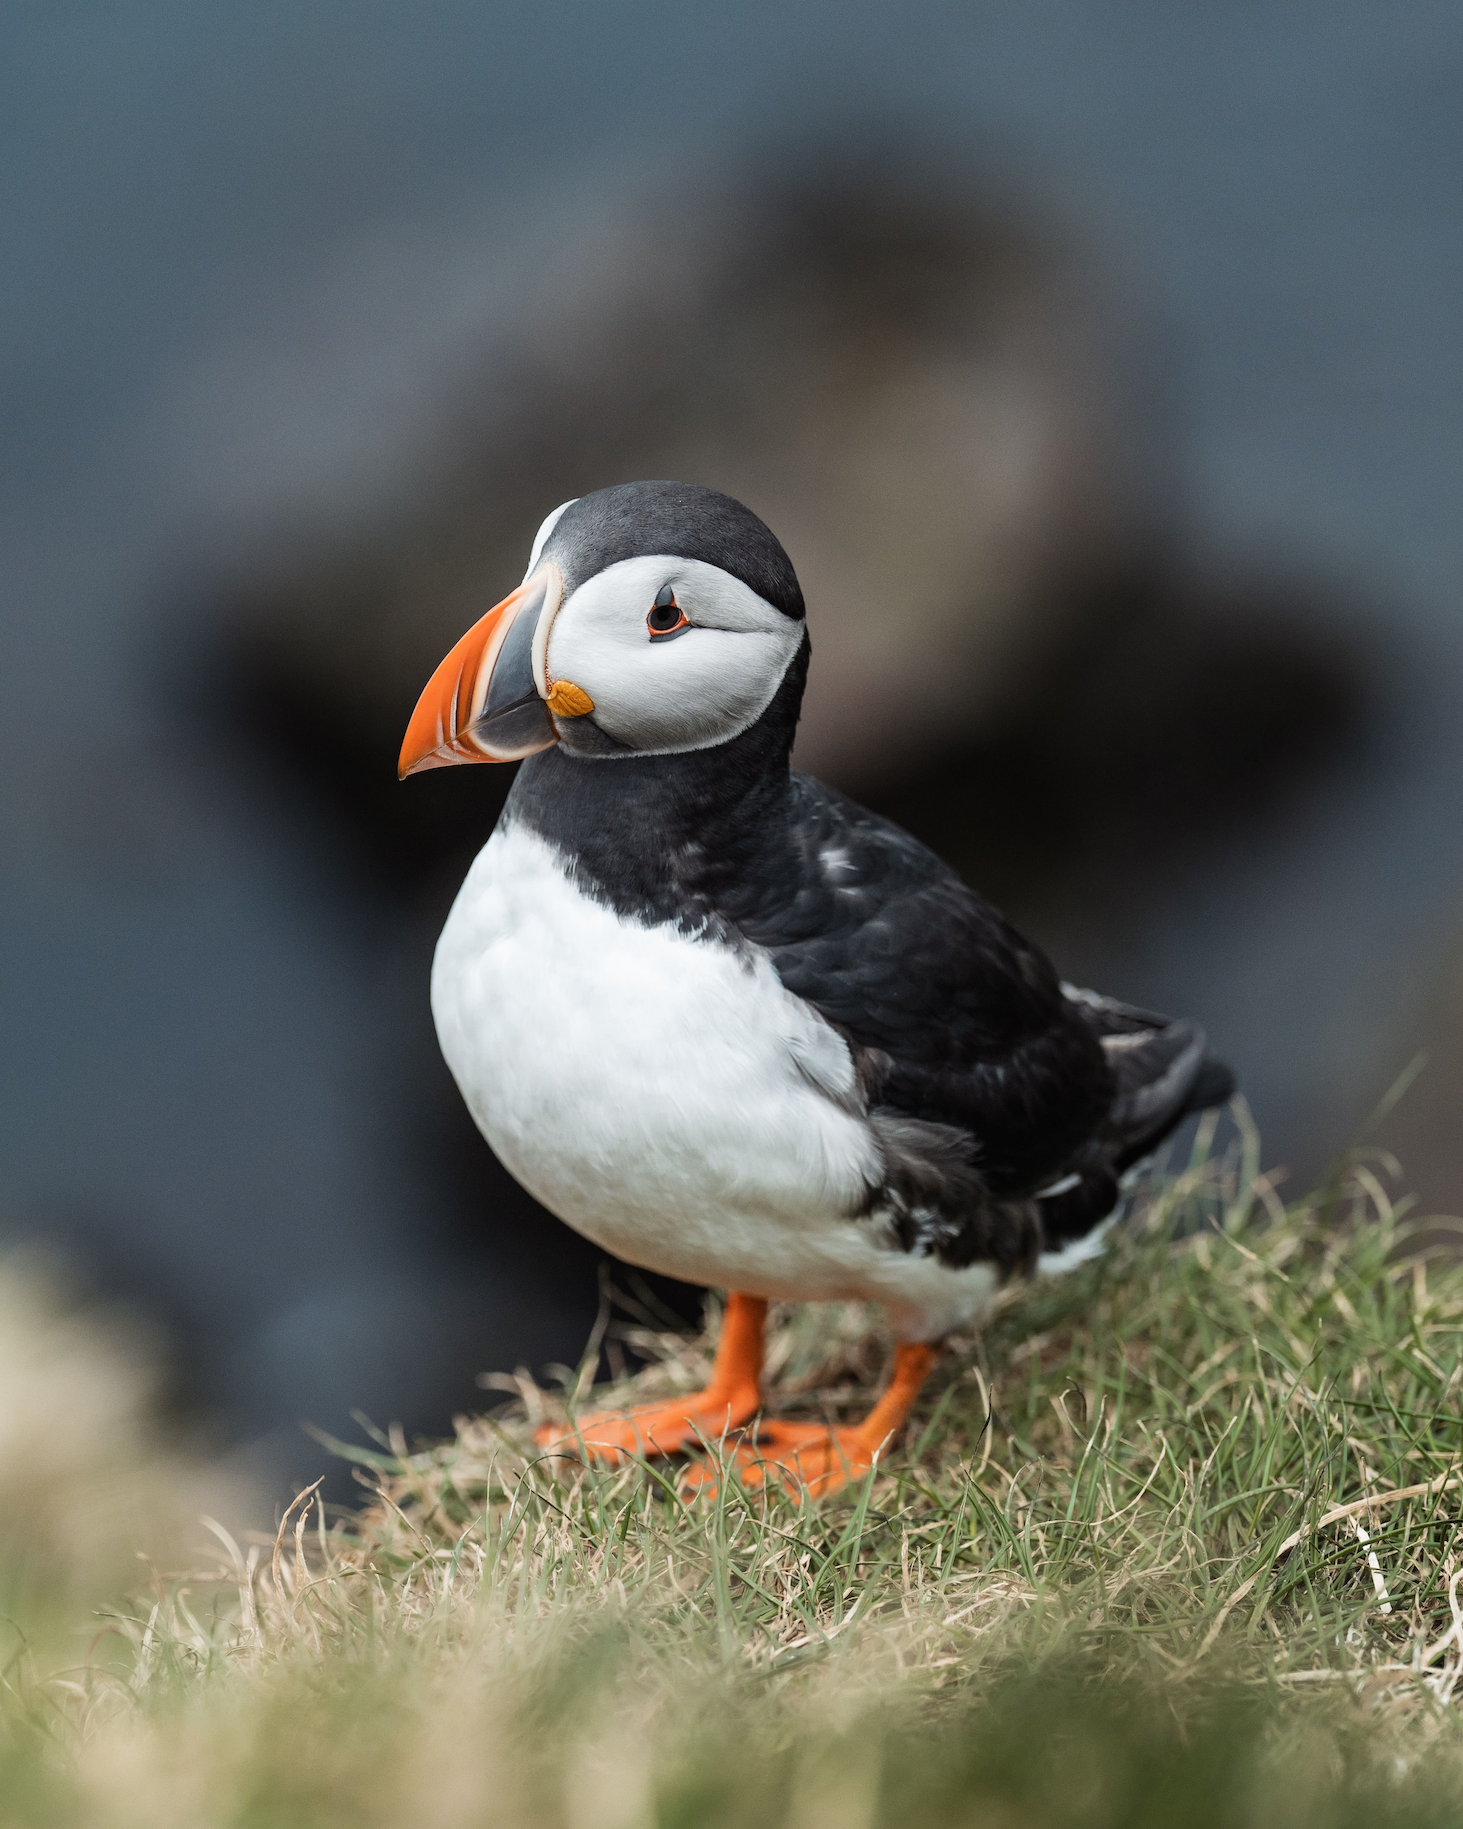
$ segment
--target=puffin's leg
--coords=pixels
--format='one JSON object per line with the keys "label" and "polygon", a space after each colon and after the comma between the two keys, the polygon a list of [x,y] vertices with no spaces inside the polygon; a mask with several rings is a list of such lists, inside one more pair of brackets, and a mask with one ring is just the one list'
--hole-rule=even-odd
{"label": "puffin's leg", "polygon": [[766,1299],[729,1292],[710,1383],[705,1389],[662,1403],[640,1406],[621,1412],[606,1411],[578,1418],[573,1425],[547,1425],[534,1432],[539,1446],[582,1452],[614,1466],[627,1455],[672,1454],[706,1441],[714,1442],[748,1422],[760,1409]]}
{"label": "puffin's leg", "polygon": [[[927,1344],[902,1344],[896,1349],[895,1369],[889,1386],[862,1424],[838,1427],[773,1420],[759,1426],[755,1445],[741,1445],[735,1452],[734,1471],[745,1487],[757,1487],[775,1479],[796,1496],[822,1497],[868,1472],[895,1432],[903,1425],[937,1358],[936,1348]],[[714,1466],[702,1465],[688,1469],[682,1484],[687,1491],[715,1485],[720,1475]]]}

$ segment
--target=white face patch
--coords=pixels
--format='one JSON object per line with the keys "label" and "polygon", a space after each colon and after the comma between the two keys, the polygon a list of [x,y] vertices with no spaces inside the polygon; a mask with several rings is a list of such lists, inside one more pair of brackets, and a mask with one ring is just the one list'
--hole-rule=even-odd
{"label": "white face patch", "polygon": [[[550,629],[547,653],[548,675],[580,686],[594,700],[594,721],[611,737],[639,754],[665,754],[704,748],[730,740],[752,725],[770,705],[802,640],[804,625],[780,613],[741,581],[704,561],[652,554],[616,562],[580,586],[562,605]],[[668,585],[690,626],[669,638],[653,639],[646,622],[658,594]]]}

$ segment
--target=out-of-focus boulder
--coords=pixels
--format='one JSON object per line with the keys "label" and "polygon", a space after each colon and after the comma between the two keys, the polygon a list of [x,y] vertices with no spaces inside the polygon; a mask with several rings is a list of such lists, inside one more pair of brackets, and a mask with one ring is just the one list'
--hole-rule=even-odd
{"label": "out-of-focus boulder", "polygon": [[[1272,590],[1237,606],[1192,580],[1169,548],[1162,415],[1152,414],[1136,318],[1079,253],[1012,210],[935,183],[828,168],[627,218],[563,250],[514,328],[493,331],[445,410],[434,464],[403,485],[394,509],[288,563],[238,596],[224,620],[236,706],[359,831],[376,866],[397,880],[484,830],[507,780],[394,785],[398,737],[422,682],[461,631],[519,580],[537,522],[559,501],[629,477],[670,475],[719,487],[754,506],[786,543],[804,583],[816,656],[797,752],[798,764],[874,800],[912,783],[991,806],[996,781],[1011,817],[985,822],[966,849],[985,849],[998,891],[1024,903],[1023,826],[1042,829],[1048,855],[1101,849],[1115,824],[1145,847],[1195,837],[1234,800],[1247,813],[1346,741],[1365,696],[1355,660]],[[922,787],[899,810],[936,842]]]}

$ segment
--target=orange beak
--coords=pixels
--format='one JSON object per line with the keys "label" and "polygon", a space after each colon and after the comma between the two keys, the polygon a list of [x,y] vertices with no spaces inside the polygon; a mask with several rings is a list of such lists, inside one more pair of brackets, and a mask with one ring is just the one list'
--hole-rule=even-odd
{"label": "orange beak", "polygon": [[449,652],[423,690],[407,728],[399,760],[399,777],[461,763],[516,760],[551,746],[559,739],[550,715],[559,687],[545,679],[544,666],[548,630],[562,598],[562,580],[555,565],[545,562],[517,589],[478,621]]}

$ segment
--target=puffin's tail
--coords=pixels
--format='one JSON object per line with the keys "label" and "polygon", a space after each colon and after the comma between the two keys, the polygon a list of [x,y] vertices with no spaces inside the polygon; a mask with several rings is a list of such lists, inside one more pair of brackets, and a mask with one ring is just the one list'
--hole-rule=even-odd
{"label": "puffin's tail", "polygon": [[1229,1065],[1209,1052],[1204,1031],[1188,1021],[1171,1019],[1074,986],[1062,987],[1097,1035],[1118,1083],[1118,1094],[1108,1118],[1108,1135],[1115,1152],[1114,1166],[1120,1173],[1154,1148],[1184,1117],[1227,1102],[1236,1089],[1235,1075]]}
{"label": "puffin's tail", "polygon": [[1047,1250],[1060,1250],[1091,1231],[1117,1204],[1122,1174],[1151,1154],[1186,1116],[1226,1103],[1236,1089],[1236,1077],[1228,1064],[1209,1052],[1204,1031],[1188,1021],[1172,1019],[1067,984],[1062,987],[1096,1034],[1117,1080],[1117,1093],[1105,1127],[1089,1147],[1086,1160],[1051,1191],[1038,1198]]}

